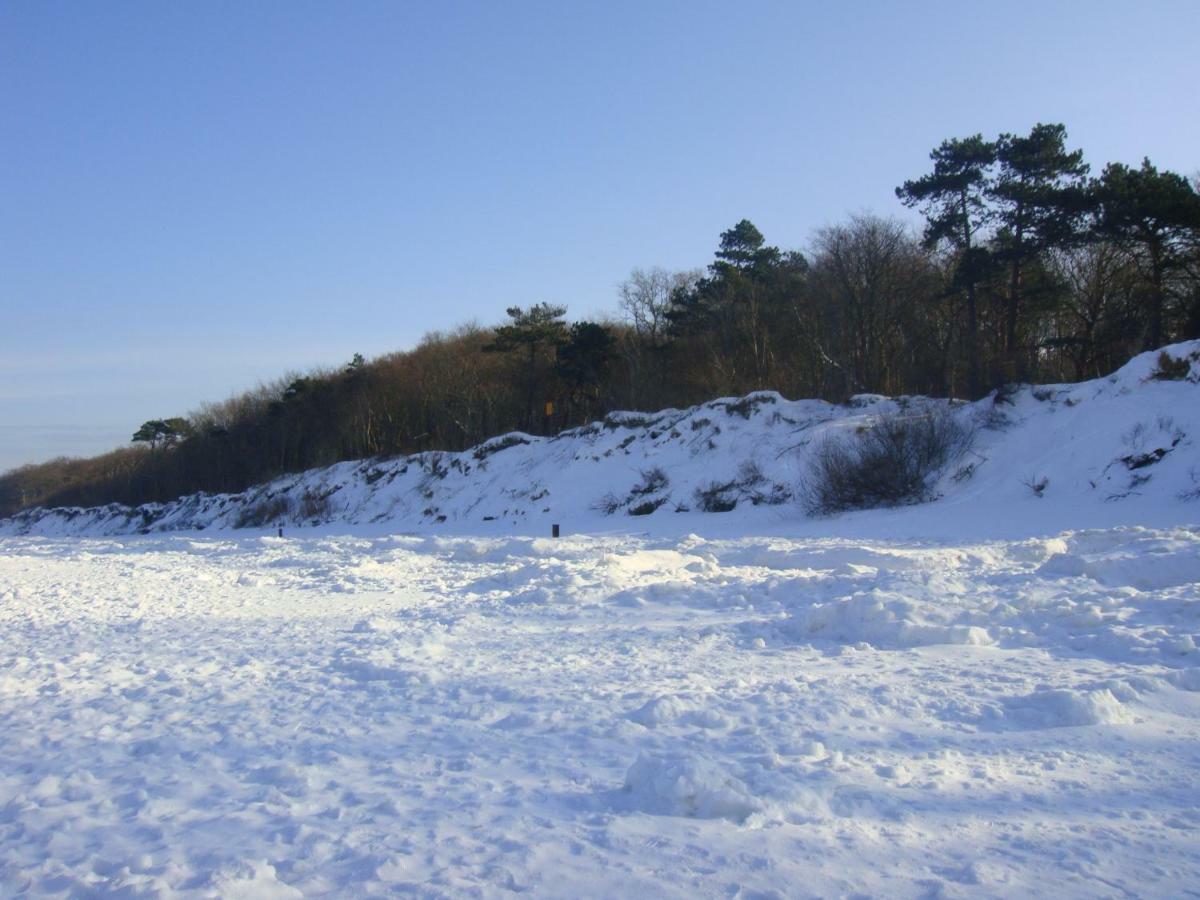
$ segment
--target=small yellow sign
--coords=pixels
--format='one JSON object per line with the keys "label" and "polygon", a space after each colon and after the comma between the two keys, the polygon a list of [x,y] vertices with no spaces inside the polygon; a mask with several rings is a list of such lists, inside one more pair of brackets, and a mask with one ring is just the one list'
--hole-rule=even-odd
{"label": "small yellow sign", "polygon": [[554,403],[551,401],[547,401],[545,404],[545,416],[548,417],[552,416],[554,413]]}

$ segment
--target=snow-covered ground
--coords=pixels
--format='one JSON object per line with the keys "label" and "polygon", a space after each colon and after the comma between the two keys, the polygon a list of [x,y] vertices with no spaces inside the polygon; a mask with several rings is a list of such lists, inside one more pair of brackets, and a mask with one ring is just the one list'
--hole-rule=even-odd
{"label": "snow-covered ground", "polygon": [[1113,528],[1006,542],[608,536],[563,538],[174,536],[109,539],[3,538],[0,547],[0,895],[253,897],[402,895],[771,897],[859,895],[1190,896],[1200,882],[1200,590],[1200,530]]}
{"label": "snow-covered ground", "polygon": [[[585,429],[558,439],[511,438],[503,450],[339,465],[231,498],[198,497],[158,509],[37,512],[0,524],[0,896],[472,896],[635,897],[1200,896],[1200,465],[1198,380],[1156,381],[1149,355],[1102,382],[1023,390],[1009,405],[976,404],[951,411],[976,431],[975,445],[936,478],[936,503],[815,519],[783,493],[800,490],[813,447],[888,410],[919,411],[929,403],[865,398],[846,408],[763,395]],[[299,527],[305,496],[328,497],[320,527]],[[231,527],[269,500],[282,512],[256,530]],[[696,501],[714,486],[730,510],[704,513]]]}

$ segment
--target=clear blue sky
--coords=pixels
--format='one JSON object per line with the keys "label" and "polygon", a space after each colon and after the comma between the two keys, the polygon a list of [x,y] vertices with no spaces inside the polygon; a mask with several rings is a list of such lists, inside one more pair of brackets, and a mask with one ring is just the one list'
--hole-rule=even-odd
{"label": "clear blue sky", "polygon": [[1026,130],[1038,121],[1063,122],[1096,170],[1109,160],[1153,162],[1189,175],[1200,168],[1200,2],[971,3],[365,2],[53,2],[6,0],[0,17],[0,470],[28,461],[111,449],[147,418],[180,414],[281,374],[411,346],[426,332],[470,320],[498,322],[507,306],[553,300],[577,318],[615,309],[615,286],[635,266],[695,267],[707,263],[721,231],[747,216],[777,245],[803,248],[814,229],[860,209],[904,216],[892,188],[926,170],[928,151],[945,137]]}

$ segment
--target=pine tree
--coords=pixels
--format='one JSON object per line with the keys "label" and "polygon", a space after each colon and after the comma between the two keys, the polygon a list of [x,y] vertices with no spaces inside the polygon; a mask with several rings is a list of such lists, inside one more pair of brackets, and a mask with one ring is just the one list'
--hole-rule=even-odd
{"label": "pine tree", "polygon": [[666,315],[672,335],[677,338],[693,338],[703,349],[707,371],[701,382],[715,381],[713,389],[740,391],[767,388],[774,364],[772,333],[780,318],[785,290],[783,272],[791,276],[796,264],[796,256],[785,257],[777,247],[765,245],[763,234],[748,220],[744,219],[722,233],[714,261],[708,267],[708,276],[698,280],[690,290],[673,292]]}
{"label": "pine tree", "polygon": [[764,246],[765,240],[759,229],[746,219],[742,219],[732,228],[721,233],[719,249],[715,253],[717,260],[711,267],[714,274],[729,274],[731,270],[747,273],[765,269],[778,262],[780,252],[777,247]]}
{"label": "pine tree", "polygon": [[969,392],[974,397],[980,393],[980,359],[978,325],[977,286],[990,262],[988,251],[980,245],[979,234],[986,221],[990,169],[996,161],[997,145],[978,134],[965,139],[946,140],[929,155],[934,164],[933,172],[918,179],[907,181],[895,190],[898,198],[909,208],[920,206],[926,218],[925,243],[929,248],[945,243],[957,250],[955,280],[964,289],[967,300],[966,338]]}
{"label": "pine tree", "polygon": [[565,342],[557,345],[555,371],[567,386],[571,400],[581,413],[589,415],[597,408],[602,385],[608,380],[610,367],[615,355],[615,339],[611,330],[603,325],[587,321],[573,323]]}
{"label": "pine tree", "polygon": [[526,355],[526,411],[523,425],[528,430],[533,430],[536,419],[536,398],[538,379],[539,358],[548,348],[555,347],[564,340],[566,333],[565,315],[566,307],[539,302],[526,310],[519,307],[509,307],[506,312],[513,322],[495,328],[493,340],[483,348],[485,352],[506,352],[523,351]]}
{"label": "pine tree", "polygon": [[998,227],[995,253],[1000,261],[1007,264],[1009,275],[1005,304],[1004,349],[1009,378],[1023,377],[1027,374],[1019,353],[1019,324],[1022,300],[1022,278],[1025,267],[1049,248],[1065,246],[1076,234],[1085,205],[1087,165],[1083,162],[1082,151],[1069,152],[1065,149],[1066,129],[1062,124],[1036,124],[1027,136],[1002,134],[996,144],[997,172],[987,191],[992,204],[991,217]]}
{"label": "pine tree", "polygon": [[174,417],[163,420],[149,420],[143,423],[132,436],[131,441],[137,443],[148,443],[153,450],[170,446],[190,436],[193,432],[192,426],[185,418]]}
{"label": "pine tree", "polygon": [[1167,171],[1160,172],[1145,158],[1138,170],[1119,163],[1108,164],[1094,187],[1099,213],[1096,227],[1099,234],[1115,241],[1133,253],[1149,284],[1149,303],[1144,349],[1155,349],[1164,343],[1167,332],[1166,321],[1169,277],[1188,263],[1190,250],[1200,235],[1200,197],[1183,176]]}

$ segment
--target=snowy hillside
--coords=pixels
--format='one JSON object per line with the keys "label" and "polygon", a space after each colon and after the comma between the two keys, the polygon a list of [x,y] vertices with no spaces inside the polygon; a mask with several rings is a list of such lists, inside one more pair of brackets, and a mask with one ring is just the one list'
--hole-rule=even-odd
{"label": "snowy hillside", "polygon": [[[949,462],[931,487],[937,510],[922,529],[960,527],[1022,530],[1039,523],[1046,528],[1176,521],[1200,508],[1189,499],[1200,493],[1200,341],[1164,348],[1175,359],[1191,360],[1190,376],[1171,381],[1154,378],[1159,352],[1142,354],[1109,378],[1077,384],[1024,388],[1011,397],[961,405],[922,398],[857,397],[844,407],[814,400],[789,401],[769,392],[653,414],[614,413],[597,423],[550,438],[509,433],[463,453],[430,452],[396,459],[350,462],[281,479],[238,495],[197,495],[164,505],[30,511],[0,523],[0,533],[93,535],[278,526],[375,525],[387,531],[547,534],[552,522],[570,531],[729,529],[731,519],[757,529],[805,518],[801,496],[812,477],[812,457],[827,440],[850,435],[887,415],[916,416],[943,409],[973,435],[971,448]],[[980,504],[987,505],[987,523],[980,522]]]}

